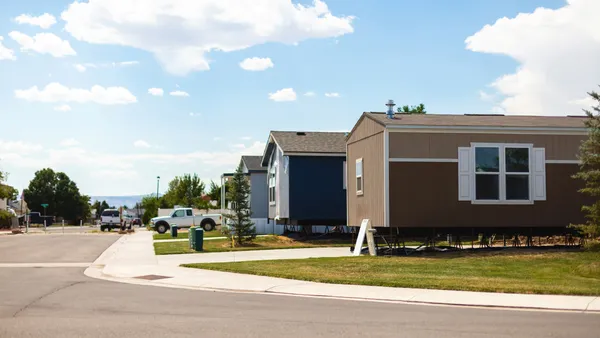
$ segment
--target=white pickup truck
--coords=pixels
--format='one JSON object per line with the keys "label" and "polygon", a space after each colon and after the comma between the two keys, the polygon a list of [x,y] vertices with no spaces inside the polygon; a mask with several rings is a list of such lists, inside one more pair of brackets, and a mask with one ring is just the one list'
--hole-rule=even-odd
{"label": "white pickup truck", "polygon": [[221,225],[222,219],[222,214],[207,214],[193,215],[193,208],[177,208],[168,216],[156,217],[151,219],[151,227],[160,234],[166,233],[170,228],[172,224],[176,224],[178,228],[188,228],[192,226],[201,226],[206,231],[210,231],[215,229],[217,225]]}

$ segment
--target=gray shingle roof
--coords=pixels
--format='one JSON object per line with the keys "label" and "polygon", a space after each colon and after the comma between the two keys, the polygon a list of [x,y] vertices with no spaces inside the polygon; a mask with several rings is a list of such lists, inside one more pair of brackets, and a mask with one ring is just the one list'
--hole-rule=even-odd
{"label": "gray shingle roof", "polygon": [[284,153],[341,153],[345,154],[346,150],[346,133],[342,132],[305,132],[273,131],[272,130],[271,135]]}
{"label": "gray shingle roof", "polygon": [[366,115],[376,121],[384,125],[389,126],[415,125],[416,126],[457,126],[474,127],[478,126],[485,127],[528,127],[551,128],[585,128],[584,122],[586,121],[585,116],[532,116],[506,115],[475,115],[427,114],[395,114],[395,119],[388,119],[385,113],[367,112]]}
{"label": "gray shingle roof", "polygon": [[248,170],[251,171],[266,171],[267,169],[268,168],[261,166],[262,156],[242,156],[242,160],[245,164]]}

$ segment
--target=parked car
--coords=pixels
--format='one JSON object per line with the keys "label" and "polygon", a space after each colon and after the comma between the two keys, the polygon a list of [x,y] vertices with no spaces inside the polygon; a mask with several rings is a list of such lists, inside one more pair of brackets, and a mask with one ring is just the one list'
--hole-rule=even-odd
{"label": "parked car", "polygon": [[193,208],[176,208],[169,216],[157,217],[151,219],[151,227],[160,234],[166,233],[170,228],[172,224],[176,224],[180,228],[188,228],[195,225],[200,226],[206,231],[211,231],[215,229],[217,225],[221,225],[222,221],[222,214],[207,214],[193,215]]}
{"label": "parked car", "polygon": [[132,221],[132,225],[134,225],[141,226],[142,224],[142,222],[140,218],[134,218]]}
{"label": "parked car", "polygon": [[44,221],[46,221],[46,226],[51,226],[54,222],[54,216],[44,216],[39,212],[30,212],[28,215],[29,223],[32,224],[44,224]]}
{"label": "parked car", "polygon": [[114,228],[119,228],[121,225],[121,219],[120,215],[119,210],[115,209],[107,209],[102,212],[100,219],[101,217],[101,231],[105,231],[106,230],[110,231]]}

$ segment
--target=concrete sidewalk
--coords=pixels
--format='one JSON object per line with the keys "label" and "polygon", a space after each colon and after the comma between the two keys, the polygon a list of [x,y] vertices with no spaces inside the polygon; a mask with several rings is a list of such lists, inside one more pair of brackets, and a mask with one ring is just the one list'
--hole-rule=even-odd
{"label": "concrete sidewalk", "polygon": [[[187,238],[175,238],[171,239],[164,239],[152,240],[156,243],[178,242],[189,241],[189,239]],[[206,241],[209,240],[218,240],[227,239],[227,237],[206,237],[202,240]],[[257,235],[257,237],[264,237],[269,236],[271,235]]]}
{"label": "concrete sidewalk", "polygon": [[350,255],[349,248],[293,249],[285,250],[251,251],[246,252],[161,256],[154,256],[152,232],[138,230],[135,234],[124,235],[99,257],[84,273],[90,277],[133,284],[178,288],[235,292],[253,292],[284,295],[333,298],[350,300],[395,302],[449,305],[530,309],[561,310],[600,313],[600,297],[543,295],[528,295],[419,289],[327,284],[277,278],[212,271],[178,267],[179,264],[195,262],[220,262],[265,259],[299,259],[324,255],[328,257],[345,256]]}

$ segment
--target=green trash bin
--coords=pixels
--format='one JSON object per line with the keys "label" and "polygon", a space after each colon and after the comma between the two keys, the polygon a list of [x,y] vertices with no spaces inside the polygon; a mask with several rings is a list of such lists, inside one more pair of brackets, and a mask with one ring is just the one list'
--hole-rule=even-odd
{"label": "green trash bin", "polygon": [[195,249],[196,237],[195,227],[191,227],[189,230],[188,235],[190,249],[194,250]]}
{"label": "green trash bin", "polygon": [[204,231],[202,227],[197,227],[193,232],[196,234],[194,235],[195,239],[194,250],[197,251],[203,251],[203,235]]}
{"label": "green trash bin", "polygon": [[171,235],[173,238],[177,238],[178,234],[178,228],[176,224],[171,224],[170,231],[171,229]]}

